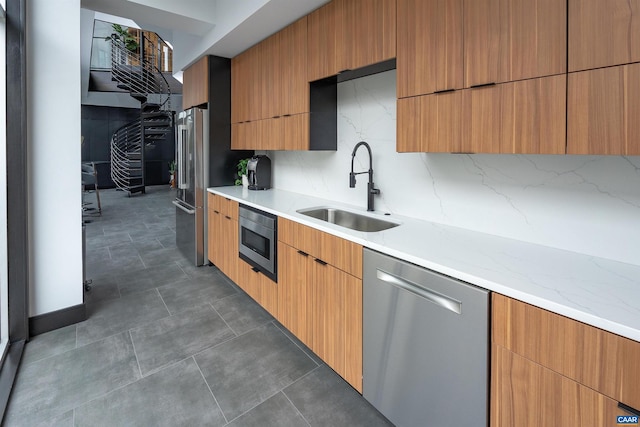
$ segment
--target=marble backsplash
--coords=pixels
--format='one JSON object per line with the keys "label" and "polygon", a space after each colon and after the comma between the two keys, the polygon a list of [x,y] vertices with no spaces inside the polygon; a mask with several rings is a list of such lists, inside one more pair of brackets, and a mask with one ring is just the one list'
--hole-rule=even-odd
{"label": "marble backsplash", "polygon": [[[273,162],[273,187],[366,207],[366,175],[359,175],[356,188],[349,188],[348,179],[351,163],[351,151],[358,141],[365,140],[371,145],[373,153],[374,182],[382,193],[374,199],[376,210],[397,214],[610,259],[640,265],[640,157],[536,155],[479,155],[400,153],[395,152],[396,126],[395,70],[338,84],[338,149],[334,152],[268,152]],[[355,162],[356,171],[365,171],[368,167],[367,151],[361,148]]]}

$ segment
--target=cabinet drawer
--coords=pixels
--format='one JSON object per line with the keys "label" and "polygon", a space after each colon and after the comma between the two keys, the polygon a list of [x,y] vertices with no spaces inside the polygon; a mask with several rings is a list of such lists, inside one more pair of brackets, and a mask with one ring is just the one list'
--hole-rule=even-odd
{"label": "cabinet drawer", "polygon": [[640,343],[602,330],[495,293],[493,295],[492,338],[493,342],[601,393],[634,408],[640,408]]}
{"label": "cabinet drawer", "polygon": [[304,252],[356,277],[362,278],[362,246],[352,242],[295,222],[282,218],[278,218],[278,240]]}
{"label": "cabinet drawer", "polygon": [[219,195],[211,194],[211,192],[208,196],[208,209],[215,211],[229,218],[238,221],[238,214],[239,204],[235,201],[224,197]]}
{"label": "cabinet drawer", "polygon": [[500,346],[494,345],[492,350],[491,419],[491,427],[506,427],[513,426],[532,427],[543,426],[588,427],[614,426],[618,415],[631,415],[617,407],[616,401],[512,352]]}

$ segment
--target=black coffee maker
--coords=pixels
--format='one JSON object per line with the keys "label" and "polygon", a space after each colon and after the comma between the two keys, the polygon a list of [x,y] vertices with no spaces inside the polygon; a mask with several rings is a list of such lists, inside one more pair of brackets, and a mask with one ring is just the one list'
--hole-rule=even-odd
{"label": "black coffee maker", "polygon": [[253,190],[265,190],[271,187],[271,159],[265,155],[254,155],[249,161],[247,167],[248,180],[249,184],[248,189]]}

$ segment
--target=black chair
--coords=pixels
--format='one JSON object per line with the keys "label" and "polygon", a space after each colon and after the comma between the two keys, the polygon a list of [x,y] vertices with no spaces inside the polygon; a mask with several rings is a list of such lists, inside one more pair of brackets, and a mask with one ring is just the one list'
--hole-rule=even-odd
{"label": "black chair", "polygon": [[84,203],[84,196],[85,192],[93,190],[95,192],[98,209],[98,214],[101,215],[101,203],[99,191],[97,175],[97,171],[93,162],[87,162],[81,164],[82,174],[82,191],[83,195],[82,199],[83,211],[94,209],[85,207],[90,203]]}

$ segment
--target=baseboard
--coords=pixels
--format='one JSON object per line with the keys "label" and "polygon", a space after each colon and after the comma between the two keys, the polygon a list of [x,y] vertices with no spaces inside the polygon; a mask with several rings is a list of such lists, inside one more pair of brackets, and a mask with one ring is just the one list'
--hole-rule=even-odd
{"label": "baseboard", "polygon": [[7,353],[0,369],[0,420],[3,419],[11,392],[20,363],[25,343],[26,341],[22,340],[10,344]]}
{"label": "baseboard", "polygon": [[29,335],[34,336],[70,325],[86,320],[87,317],[85,303],[55,311],[32,317],[29,318]]}

